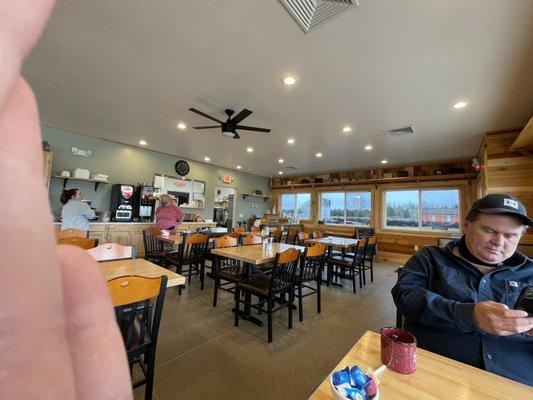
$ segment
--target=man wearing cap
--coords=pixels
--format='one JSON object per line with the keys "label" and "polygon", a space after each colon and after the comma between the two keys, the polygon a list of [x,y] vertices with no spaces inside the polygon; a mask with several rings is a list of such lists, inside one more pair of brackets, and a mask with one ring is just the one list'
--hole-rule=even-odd
{"label": "man wearing cap", "polygon": [[475,201],[464,222],[464,234],[459,240],[451,241],[445,247],[428,246],[410,259],[402,269],[397,283],[392,290],[394,301],[404,318],[404,328],[416,336],[420,347],[525,384],[533,386],[533,316],[522,310],[515,309],[519,295],[526,287],[533,287],[533,261],[515,249],[528,226],[533,226],[533,222],[527,215],[525,207],[514,197],[503,194],[491,194]]}

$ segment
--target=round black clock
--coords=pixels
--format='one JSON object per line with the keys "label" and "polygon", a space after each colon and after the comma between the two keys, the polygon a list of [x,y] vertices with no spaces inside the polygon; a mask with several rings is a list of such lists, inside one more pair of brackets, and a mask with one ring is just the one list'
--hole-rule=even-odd
{"label": "round black clock", "polygon": [[184,176],[188,174],[190,170],[189,164],[185,161],[183,160],[179,160],[175,165],[175,170],[180,176]]}

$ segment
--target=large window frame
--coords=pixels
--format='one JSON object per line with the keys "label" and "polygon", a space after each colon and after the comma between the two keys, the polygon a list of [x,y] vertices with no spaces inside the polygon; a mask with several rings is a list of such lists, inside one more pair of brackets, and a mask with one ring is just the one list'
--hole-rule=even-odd
{"label": "large window frame", "polygon": [[[461,187],[429,187],[427,188],[409,188],[387,189],[383,189],[382,202],[382,229],[398,231],[414,231],[428,233],[441,233],[446,232],[457,233],[462,231],[461,212]],[[457,203],[457,228],[445,229],[434,229],[430,226],[424,226],[423,215],[424,206],[423,206],[422,193],[432,191],[451,191],[454,190],[458,192]],[[418,226],[401,226],[387,225],[387,194],[390,192],[409,192],[418,191],[418,203],[417,218]],[[445,217],[446,221],[451,223],[451,214]],[[430,220],[432,222],[436,222],[433,214]]]}
{"label": "large window frame", "polygon": [[[279,199],[279,215],[283,217],[292,217],[296,219],[296,221],[307,220],[311,220],[312,216],[312,192],[292,192],[290,193],[281,193]],[[302,203],[300,203],[298,197],[304,195],[309,196],[309,215],[303,219],[298,216],[298,210]],[[293,216],[289,216],[283,213],[283,196],[295,196],[294,201]]]}
{"label": "large window frame", "polygon": [[[332,225],[345,226],[366,228],[373,227],[373,194],[371,190],[349,190],[345,191],[341,190],[336,190],[332,191],[324,191],[320,192],[319,199],[319,219],[324,221],[325,224]],[[368,225],[358,224],[353,224],[347,223],[347,212],[349,211],[347,207],[347,198],[349,194],[370,194],[370,208],[369,223]],[[326,222],[324,217],[323,210],[323,196],[328,194],[332,194],[335,193],[340,193],[344,194],[344,206],[343,223]]]}

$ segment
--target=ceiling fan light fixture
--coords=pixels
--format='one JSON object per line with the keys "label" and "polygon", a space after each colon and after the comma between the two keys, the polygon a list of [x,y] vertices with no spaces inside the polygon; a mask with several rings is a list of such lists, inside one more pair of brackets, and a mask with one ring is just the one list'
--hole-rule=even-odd
{"label": "ceiling fan light fixture", "polygon": [[222,134],[223,135],[227,137],[233,138],[235,137],[235,133],[230,131],[223,131]]}

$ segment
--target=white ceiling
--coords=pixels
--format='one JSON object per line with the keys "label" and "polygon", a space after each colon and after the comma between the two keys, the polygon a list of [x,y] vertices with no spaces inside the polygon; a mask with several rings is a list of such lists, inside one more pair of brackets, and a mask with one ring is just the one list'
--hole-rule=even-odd
{"label": "white ceiling", "polygon": [[[43,125],[135,145],[144,137],[152,149],[199,161],[209,155],[212,164],[234,169],[237,163],[261,176],[275,175],[280,169],[277,159],[281,157],[304,172],[315,172],[374,167],[385,157],[390,165],[470,157],[476,154],[483,131],[524,125],[531,116],[533,101],[533,1],[529,0],[371,0],[361,0],[361,4],[305,35],[278,0],[100,0],[84,1],[60,0],[43,37],[22,70],[37,94]],[[188,111],[191,106],[223,119],[225,108],[248,108],[255,112],[241,123],[273,129],[270,134],[239,131],[242,140],[227,139],[217,130],[194,131],[192,125],[212,125],[210,121]],[[415,136],[389,139],[381,131],[413,124]],[[288,90],[279,80],[289,72],[299,77],[296,86]],[[470,106],[456,111],[451,105],[464,98]],[[349,135],[340,132],[345,123],[355,127]],[[175,128],[178,120],[188,124],[185,132]],[[375,146],[372,152],[362,151],[366,143]],[[286,141],[290,136],[297,140],[291,147]],[[256,151],[251,155],[244,150],[251,145]],[[319,151],[325,155],[319,160],[314,155]]]}

